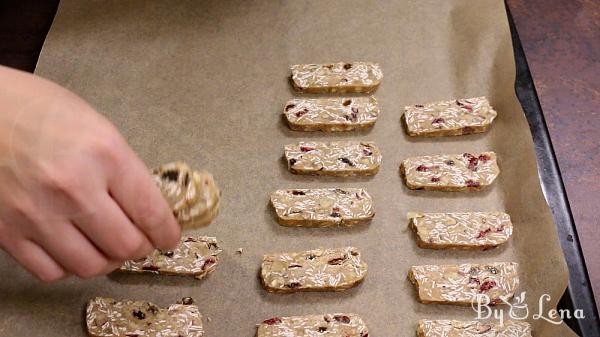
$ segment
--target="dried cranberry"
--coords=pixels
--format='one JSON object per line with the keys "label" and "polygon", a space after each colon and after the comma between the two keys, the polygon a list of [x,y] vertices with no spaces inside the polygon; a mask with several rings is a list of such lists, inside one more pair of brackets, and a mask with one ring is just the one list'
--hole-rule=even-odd
{"label": "dried cranberry", "polygon": [[489,228],[487,229],[479,232],[479,233],[476,238],[481,239],[479,238],[484,238],[487,234],[491,232],[491,229]]}
{"label": "dried cranberry", "polygon": [[348,324],[350,323],[350,318],[348,316],[344,315],[335,315],[334,318],[337,321],[341,323]]}
{"label": "dried cranberry", "polygon": [[192,305],[194,302],[193,298],[189,297],[185,297],[184,299],[183,297],[181,303],[184,305]]}
{"label": "dried cranberry", "polygon": [[271,325],[277,324],[282,322],[280,318],[278,317],[274,317],[263,321],[264,324]]}
{"label": "dried cranberry", "polygon": [[467,180],[465,183],[466,186],[469,187],[479,187],[480,185],[480,183],[472,180]]}
{"label": "dried cranberry", "polygon": [[341,104],[344,106],[348,106],[353,102],[349,99],[347,100],[346,100]]}
{"label": "dried cranberry", "polygon": [[474,277],[470,277],[469,279],[469,283],[475,283],[479,285],[480,284],[480,280],[478,278]]}
{"label": "dried cranberry", "polygon": [[309,110],[305,108],[306,109],[301,110],[296,112],[295,115],[296,117],[300,117],[309,112]]}
{"label": "dried cranberry", "polygon": [[213,264],[217,262],[216,261],[213,257],[208,257],[204,262],[203,266],[200,268],[203,270],[205,270]]}
{"label": "dried cranberry", "polygon": [[139,335],[137,334],[125,334],[126,337],[139,337]]}
{"label": "dried cranberry", "polygon": [[134,317],[140,320],[146,319],[145,318],[145,314],[140,310],[135,310],[137,311],[133,311],[133,313],[132,313]]}
{"label": "dried cranberry", "polygon": [[487,280],[483,282],[480,287],[479,290],[481,293],[485,292],[495,287],[496,286],[496,282],[492,280]]}
{"label": "dried cranberry", "polygon": [[448,160],[444,163],[447,165],[451,166],[455,164],[456,163],[452,160]]}
{"label": "dried cranberry", "polygon": [[343,68],[346,70],[350,70],[348,69],[352,68],[352,64],[351,64],[348,63],[344,64]]}
{"label": "dried cranberry", "polygon": [[295,104],[290,104],[286,106],[285,109],[286,112],[290,110],[288,109],[290,109],[296,106]]}
{"label": "dried cranberry", "polygon": [[432,120],[432,124],[436,124],[443,123],[444,121],[444,119],[442,118],[436,118]]}
{"label": "dried cranberry", "polygon": [[289,269],[302,268],[302,265],[294,263],[293,263],[289,265],[288,268]]}
{"label": "dried cranberry", "polygon": [[345,157],[340,158],[338,159],[340,160],[344,163],[352,167],[354,167],[355,166],[353,162],[349,159]]}
{"label": "dried cranberry", "polygon": [[462,128],[462,134],[464,135],[473,133],[475,131],[472,127],[466,126]]}
{"label": "dried cranberry", "polygon": [[171,171],[166,171],[162,173],[161,177],[164,179],[171,181],[177,181],[179,176],[179,171],[175,170],[169,170]]}
{"label": "dried cranberry", "polygon": [[366,332],[362,332],[361,335],[361,337],[367,337],[370,335]]}
{"label": "dried cranberry", "polygon": [[316,149],[314,147],[304,146],[300,146],[300,150],[303,152],[308,152]]}
{"label": "dried cranberry", "polygon": [[420,165],[415,169],[420,172],[425,172],[429,170],[430,169],[426,166],[424,165]]}
{"label": "dried cranberry", "polygon": [[438,177],[432,177],[431,180],[431,182],[439,182],[440,180],[440,178]]}
{"label": "dried cranberry", "polygon": [[416,104],[415,107],[420,108],[424,108],[424,106],[420,104]]}
{"label": "dried cranberry", "polygon": [[335,258],[328,261],[328,264],[331,265],[339,265],[343,263],[346,259],[346,257],[341,257],[339,258]]}
{"label": "dried cranberry", "polygon": [[304,191],[294,190],[290,193],[292,193],[292,195],[305,195],[305,192]]}
{"label": "dried cranberry", "polygon": [[142,270],[149,271],[159,271],[159,267],[154,265],[149,265],[151,266],[144,266],[143,265]]}
{"label": "dried cranberry", "polygon": [[297,160],[293,158],[292,158],[290,159],[289,160],[289,165],[292,166],[297,162]]}
{"label": "dried cranberry", "polygon": [[299,282],[292,282],[288,284],[287,283],[286,287],[294,289],[295,288],[297,288],[301,286],[301,283]]}
{"label": "dried cranberry", "polygon": [[489,155],[486,154],[482,154],[477,158],[481,161],[487,161],[491,159]]}

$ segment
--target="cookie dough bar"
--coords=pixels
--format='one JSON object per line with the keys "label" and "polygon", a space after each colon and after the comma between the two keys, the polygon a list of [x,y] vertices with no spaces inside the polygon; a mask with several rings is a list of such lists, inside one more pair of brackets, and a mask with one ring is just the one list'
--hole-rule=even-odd
{"label": "cookie dough bar", "polygon": [[137,261],[126,261],[120,270],[125,272],[148,273],[187,276],[193,276],[199,279],[214,271],[219,262],[218,256],[222,251],[218,244],[216,238],[203,236],[201,237],[187,237],[182,239],[175,250],[171,251],[166,251],[156,250],[149,256],[144,259]]}
{"label": "cookie dough bar", "polygon": [[424,136],[428,137],[445,136],[453,136],[484,132],[490,128],[492,123],[496,117],[497,113],[490,104],[486,97],[474,97],[476,98],[461,99],[423,104],[419,104],[405,107],[404,120],[407,132],[411,136]]}
{"label": "cookie dough bar", "polygon": [[217,216],[219,208],[220,192],[211,174],[207,172],[192,170],[187,164],[180,162],[174,162],[162,166],[152,171],[156,183],[172,209],[173,213],[181,226],[184,228],[192,228],[207,225]]}
{"label": "cookie dough bar", "polygon": [[316,336],[323,337],[368,337],[368,330],[364,322],[358,315],[350,313],[335,313],[337,314],[314,315],[283,317],[274,317],[266,320],[257,326],[257,337],[312,337]]}
{"label": "cookie dough bar", "polygon": [[436,265],[427,265],[413,266],[409,273],[408,278],[415,286],[418,292],[418,300],[423,303],[431,303],[469,305],[478,301],[486,303],[485,299],[482,295],[486,295],[492,305],[502,303],[502,299],[507,300],[513,297],[519,282],[517,263],[507,262],[497,262],[486,264]]}
{"label": "cookie dough bar", "polygon": [[417,239],[418,246],[422,248],[439,249],[451,248],[470,249],[487,249],[495,247],[506,242],[512,234],[513,226],[509,215],[502,212],[456,212],[452,213],[409,213],[408,215],[410,228],[415,232]]}
{"label": "cookie dough bar", "polygon": [[515,321],[507,320],[502,323],[498,322],[467,321],[447,320],[420,320],[417,329],[417,337],[448,337],[452,336],[471,337],[531,337],[531,327],[529,323],[522,321]]}
{"label": "cookie dough bar", "polygon": [[264,255],[261,270],[261,276],[263,287],[270,292],[287,293],[303,291],[342,291],[353,287],[362,282],[367,273],[367,264],[362,260],[360,251],[352,246],[347,248],[323,249],[318,249],[300,252],[272,254]]}
{"label": "cookie dough bar", "polygon": [[480,190],[492,184],[499,173],[496,156],[495,152],[483,152],[478,154],[465,153],[461,154],[439,155],[412,157],[404,160],[400,167],[400,171],[405,180],[407,187],[411,189],[420,190],[459,191],[469,191]]}
{"label": "cookie dough bar", "polygon": [[376,63],[364,62],[353,62],[351,63],[339,62],[338,63],[316,64],[300,64],[291,66],[291,74],[290,81],[295,90],[306,93],[370,93],[376,90],[379,86],[383,76],[380,66]]}
{"label": "cookie dough bar", "polygon": [[375,98],[371,97],[351,97],[329,98],[320,98],[316,99],[302,98],[293,99],[287,102],[283,113],[291,130],[308,131],[324,131],[329,132],[371,128],[375,123],[380,111],[379,107]]}
{"label": "cookie dough bar", "polygon": [[199,337],[203,335],[202,317],[197,307],[190,298],[183,299],[181,304],[174,304],[166,308],[160,308],[151,302],[143,301],[119,301],[109,298],[96,297],[88,302],[86,313],[86,325],[89,336],[96,337],[130,337],[134,336],[155,337]]}
{"label": "cookie dough bar", "polygon": [[276,212],[278,223],[285,226],[314,227],[350,226],[367,223],[374,217],[373,200],[366,190],[358,188],[330,188],[328,189],[298,189],[278,190],[271,195],[271,203]]}
{"label": "cookie dough bar", "polygon": [[374,142],[360,141],[311,142],[302,142],[285,146],[285,156],[290,172],[295,174],[314,175],[351,176],[363,176],[374,175],[378,172],[382,158],[380,151]]}

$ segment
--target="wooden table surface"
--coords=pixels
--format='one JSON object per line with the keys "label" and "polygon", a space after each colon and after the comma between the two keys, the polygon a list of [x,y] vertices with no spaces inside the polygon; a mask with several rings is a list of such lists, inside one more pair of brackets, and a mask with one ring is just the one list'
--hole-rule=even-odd
{"label": "wooden table surface", "polygon": [[[600,200],[600,168],[597,164],[600,160],[600,74],[600,0],[507,0],[515,21],[532,73],[564,180],[598,306],[600,307],[600,244],[600,225],[595,210]],[[2,0],[0,4],[0,64],[28,71],[33,71],[43,42],[58,4],[59,0]]]}

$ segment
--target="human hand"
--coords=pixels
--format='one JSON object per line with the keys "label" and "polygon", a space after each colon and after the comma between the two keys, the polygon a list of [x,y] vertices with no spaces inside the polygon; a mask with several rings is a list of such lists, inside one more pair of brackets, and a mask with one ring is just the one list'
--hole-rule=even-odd
{"label": "human hand", "polygon": [[154,248],[169,249],[176,245],[180,236],[180,228],[146,167],[116,130],[113,125],[75,94],[51,82],[32,75],[0,66],[0,246],[28,270],[40,279],[47,282],[58,280],[72,274],[85,278],[106,274],[120,266],[124,260],[146,257]]}

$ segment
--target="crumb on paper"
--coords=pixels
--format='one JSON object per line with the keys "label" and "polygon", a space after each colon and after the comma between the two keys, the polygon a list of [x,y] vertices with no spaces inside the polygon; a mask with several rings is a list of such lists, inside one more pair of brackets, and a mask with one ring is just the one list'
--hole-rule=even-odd
{"label": "crumb on paper", "polygon": [[241,255],[243,252],[243,247],[242,249],[241,247],[237,249],[236,252],[237,253]]}

